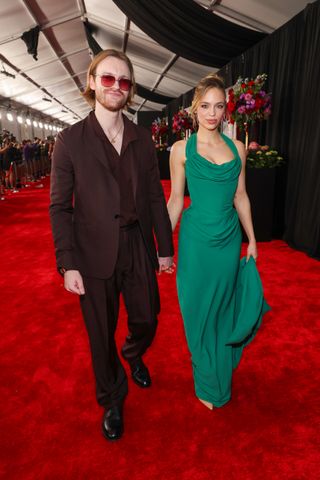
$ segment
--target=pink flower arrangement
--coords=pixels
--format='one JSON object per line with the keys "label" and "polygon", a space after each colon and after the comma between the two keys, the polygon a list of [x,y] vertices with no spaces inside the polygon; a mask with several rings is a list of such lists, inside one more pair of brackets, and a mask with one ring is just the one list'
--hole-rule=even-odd
{"label": "pink flower arrangement", "polygon": [[282,166],[285,162],[282,156],[275,149],[271,149],[269,145],[259,145],[257,142],[253,141],[248,145],[247,158],[247,166],[250,168],[272,168]]}
{"label": "pink flower arrangement", "polygon": [[172,124],[172,132],[176,135],[177,139],[182,139],[186,138],[188,129],[191,133],[194,131],[192,118],[188,111],[185,109],[181,108],[178,112],[174,114]]}
{"label": "pink flower arrangement", "polygon": [[267,94],[263,87],[267,78],[267,74],[262,74],[253,79],[247,79],[243,80],[241,77],[237,80],[236,85],[228,90],[228,96],[227,109],[231,123],[237,122],[237,125],[241,128],[258,120],[266,119],[271,113],[271,94]]}
{"label": "pink flower arrangement", "polygon": [[155,144],[155,148],[159,150],[165,150],[168,146],[168,128],[167,119],[158,117],[158,118],[153,121],[151,126],[152,138]]}
{"label": "pink flower arrangement", "polygon": [[251,150],[258,150],[260,149],[260,145],[256,142],[255,141],[251,141],[249,144],[248,149]]}

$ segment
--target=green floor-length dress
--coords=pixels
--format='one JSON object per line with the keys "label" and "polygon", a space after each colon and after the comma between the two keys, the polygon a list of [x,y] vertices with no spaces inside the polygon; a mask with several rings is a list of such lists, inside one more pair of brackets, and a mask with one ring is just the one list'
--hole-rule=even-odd
{"label": "green floor-length dress", "polygon": [[244,257],[240,262],[241,232],[238,216],[233,204],[235,194],[241,169],[241,160],[233,141],[222,133],[222,137],[231,150],[234,156],[231,161],[221,164],[212,163],[197,153],[197,135],[193,134],[187,142],[185,170],[192,204],[183,213],[180,226],[177,277],[177,290],[189,349],[191,354],[196,396],[219,407],[230,401],[231,391],[232,371],[239,363],[243,347],[252,339],[261,322],[263,315],[269,308],[264,300],[262,286],[255,262],[252,258],[247,262]]}

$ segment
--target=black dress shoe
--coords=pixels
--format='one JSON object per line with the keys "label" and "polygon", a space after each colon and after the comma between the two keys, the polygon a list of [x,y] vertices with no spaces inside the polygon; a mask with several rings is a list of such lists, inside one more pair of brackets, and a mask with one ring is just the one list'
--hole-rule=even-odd
{"label": "black dress shoe", "polygon": [[143,362],[141,358],[138,359],[138,360],[130,365],[131,369],[132,378],[135,383],[139,386],[143,388],[146,388],[151,386],[151,378],[148,369],[144,363]]}
{"label": "black dress shoe", "polygon": [[102,427],[102,432],[105,438],[112,441],[115,440],[120,439],[123,433],[123,426],[122,407],[114,406],[109,409],[106,409],[103,416]]}

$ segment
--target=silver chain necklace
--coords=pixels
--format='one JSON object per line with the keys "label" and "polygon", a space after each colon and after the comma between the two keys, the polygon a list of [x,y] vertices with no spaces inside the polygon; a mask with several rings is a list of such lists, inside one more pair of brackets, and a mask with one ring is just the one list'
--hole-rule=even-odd
{"label": "silver chain necklace", "polygon": [[107,135],[110,142],[113,144],[115,143],[117,137],[121,130],[123,125],[121,123],[120,127],[116,133],[112,138],[109,138],[109,135]]}

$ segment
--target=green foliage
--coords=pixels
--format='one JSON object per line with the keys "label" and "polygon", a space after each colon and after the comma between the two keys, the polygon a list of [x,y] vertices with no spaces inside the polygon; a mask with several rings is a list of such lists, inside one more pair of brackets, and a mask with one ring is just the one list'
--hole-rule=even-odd
{"label": "green foliage", "polygon": [[250,168],[273,168],[278,167],[284,165],[285,161],[281,155],[279,155],[278,151],[270,148],[269,146],[262,146],[258,145],[258,148],[251,148],[249,144],[249,148],[247,158],[247,166]]}

